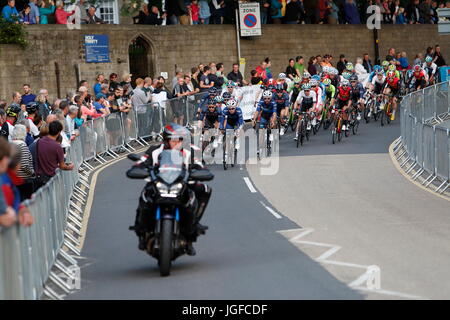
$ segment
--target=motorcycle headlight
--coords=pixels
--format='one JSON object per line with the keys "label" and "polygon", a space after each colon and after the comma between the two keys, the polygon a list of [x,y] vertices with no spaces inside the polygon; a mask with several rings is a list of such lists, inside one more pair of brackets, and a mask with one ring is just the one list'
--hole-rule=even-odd
{"label": "motorcycle headlight", "polygon": [[181,192],[183,186],[182,183],[178,183],[174,185],[170,188],[170,194],[177,194]]}
{"label": "motorcycle headlight", "polygon": [[157,189],[159,193],[163,194],[167,194],[169,193],[169,189],[167,185],[161,182],[157,182],[156,185],[156,189]]}

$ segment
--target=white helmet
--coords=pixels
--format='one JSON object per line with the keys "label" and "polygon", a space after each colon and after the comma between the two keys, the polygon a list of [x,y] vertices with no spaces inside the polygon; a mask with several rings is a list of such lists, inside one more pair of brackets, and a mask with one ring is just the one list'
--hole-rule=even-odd
{"label": "white helmet", "polygon": [[334,75],[338,75],[339,73],[337,69],[335,68],[331,68],[330,73]]}
{"label": "white helmet", "polygon": [[272,92],[268,90],[267,90],[263,92],[262,97],[265,98],[272,98]]}
{"label": "white helmet", "polygon": [[286,79],[286,77],[287,77],[285,73],[280,73],[278,76],[278,78],[284,80],[282,79]]}
{"label": "white helmet", "polygon": [[330,70],[331,68],[327,66],[323,66],[322,71],[325,73],[330,73]]}
{"label": "white helmet", "polygon": [[314,79],[311,79],[309,82],[309,83],[313,88],[313,86],[317,86],[318,85],[318,81]]}
{"label": "white helmet", "polygon": [[232,98],[228,100],[226,104],[227,107],[237,107],[237,103],[238,104],[236,100],[233,98]]}
{"label": "white helmet", "polygon": [[350,84],[350,82],[346,79],[345,79],[341,81],[341,85],[344,86],[349,86]]}

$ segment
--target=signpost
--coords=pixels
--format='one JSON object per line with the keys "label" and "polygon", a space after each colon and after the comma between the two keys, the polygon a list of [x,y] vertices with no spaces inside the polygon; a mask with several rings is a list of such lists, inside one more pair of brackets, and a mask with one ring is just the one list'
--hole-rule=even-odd
{"label": "signpost", "polygon": [[109,39],[108,35],[96,35],[90,34],[92,35],[84,35],[85,57],[87,63],[106,63],[110,62],[109,47]]}

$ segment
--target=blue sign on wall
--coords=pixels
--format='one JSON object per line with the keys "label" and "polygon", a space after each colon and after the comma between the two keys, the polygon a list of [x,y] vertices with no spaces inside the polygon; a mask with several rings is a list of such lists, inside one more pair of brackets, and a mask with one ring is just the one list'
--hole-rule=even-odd
{"label": "blue sign on wall", "polygon": [[109,49],[109,39],[108,35],[94,35],[84,35],[85,54],[86,58],[86,62],[91,63],[103,63],[110,62]]}
{"label": "blue sign on wall", "polygon": [[449,80],[450,80],[450,67],[444,67],[444,66],[439,68],[440,76],[440,80],[441,82],[445,82]]}

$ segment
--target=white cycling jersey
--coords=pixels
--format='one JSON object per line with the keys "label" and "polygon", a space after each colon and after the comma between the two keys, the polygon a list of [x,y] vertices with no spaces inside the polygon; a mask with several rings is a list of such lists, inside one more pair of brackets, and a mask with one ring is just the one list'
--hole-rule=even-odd
{"label": "white cycling jersey", "polygon": [[303,89],[299,94],[296,100],[297,104],[301,105],[302,101],[305,100],[312,100],[313,103],[316,103],[317,101],[317,96],[315,92],[316,91],[310,90],[309,95],[306,95]]}
{"label": "white cycling jersey", "polygon": [[384,76],[380,79],[379,80],[378,76],[374,76],[371,83],[374,84],[372,85],[378,84],[380,85],[384,83],[386,79],[387,78],[383,75]]}
{"label": "white cycling jersey", "polygon": [[[431,69],[432,71],[431,75],[435,75],[437,70],[437,66],[433,61],[429,66],[425,61],[422,66],[423,71],[424,70],[427,70]],[[429,74],[428,71],[427,71],[427,75]]]}

